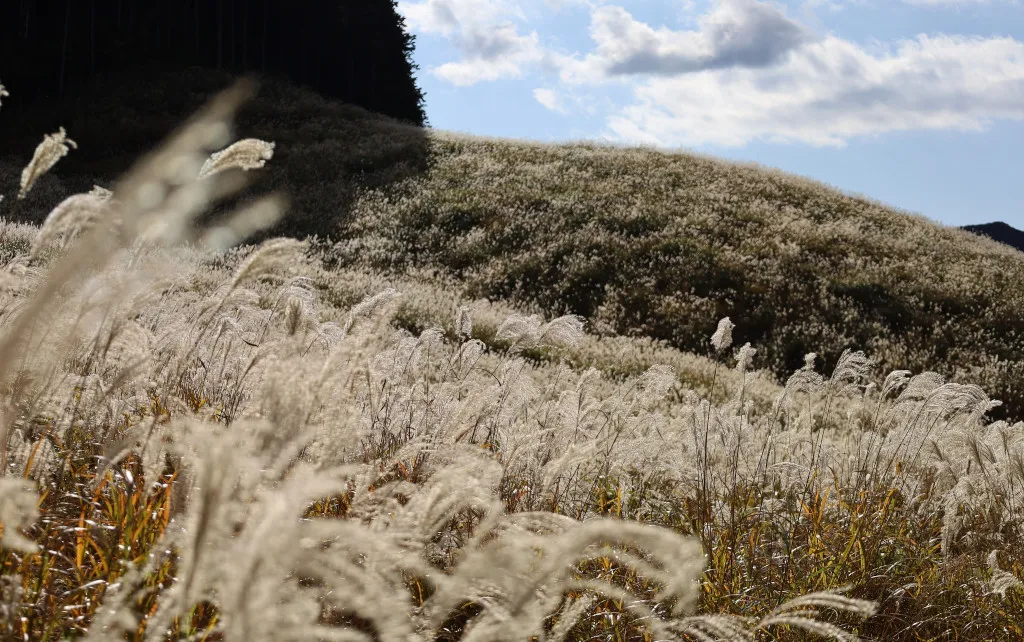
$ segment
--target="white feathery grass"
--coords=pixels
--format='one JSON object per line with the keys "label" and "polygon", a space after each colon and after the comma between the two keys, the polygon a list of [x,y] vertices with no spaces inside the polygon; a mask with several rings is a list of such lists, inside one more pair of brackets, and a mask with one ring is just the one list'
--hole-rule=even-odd
{"label": "white feathery grass", "polygon": [[862,352],[850,350],[845,350],[839,359],[828,384],[830,391],[835,394],[845,394],[855,392],[858,385],[865,385],[869,376],[874,362]]}
{"label": "white feathery grass", "polygon": [[567,599],[565,604],[558,613],[556,621],[550,633],[546,639],[550,642],[564,642],[572,629],[580,619],[586,615],[596,602],[598,598],[588,594],[577,598]]}
{"label": "white feathery grass", "polygon": [[0,543],[4,547],[12,550],[30,553],[38,549],[36,543],[20,534],[18,530],[29,526],[38,519],[39,513],[37,507],[38,495],[31,482],[15,477],[0,476]]}
{"label": "white feathery grass", "polygon": [[465,306],[461,306],[457,312],[455,325],[456,333],[461,339],[469,339],[472,335],[472,315],[470,309]]}
{"label": "white feathery grass", "polygon": [[989,584],[990,591],[1004,598],[1008,591],[1024,589],[1024,583],[1013,574],[999,567],[998,556],[998,551],[994,550],[989,553],[987,559],[987,563],[992,575]]}
{"label": "white feathery grass", "polygon": [[495,340],[508,342],[511,350],[520,351],[529,349],[549,347],[559,348],[576,346],[583,337],[583,320],[575,315],[566,315],[555,319],[545,324],[538,315],[524,315],[512,314],[499,326],[495,335]]}
{"label": "white feathery grass", "polygon": [[388,288],[376,294],[367,297],[351,309],[343,329],[347,334],[357,322],[362,319],[371,319],[379,315],[385,308],[399,297],[400,293],[396,290],[392,288]]}
{"label": "white feathery grass", "polygon": [[262,244],[244,261],[238,267],[230,284],[230,291],[244,284],[287,268],[291,264],[308,249],[308,244],[304,242],[286,238],[269,239]]}
{"label": "white feathery grass", "polygon": [[737,363],[736,368],[739,373],[745,373],[750,367],[754,355],[756,354],[757,350],[751,347],[749,342],[743,345],[738,352],[737,357]]}
{"label": "white feathery grass", "polygon": [[719,322],[715,332],[713,334],[710,341],[716,352],[722,352],[728,349],[732,343],[732,332],[735,326],[729,317],[724,317]]}
{"label": "white feathery grass", "polygon": [[777,626],[787,626],[801,629],[824,638],[839,640],[843,642],[854,642],[860,638],[839,627],[819,619],[822,608],[852,614],[862,618],[869,618],[877,612],[877,605],[873,602],[849,597],[843,594],[849,587],[807,594],[790,600],[776,608],[756,625],[756,629],[762,630]]}
{"label": "white feathery grass", "polygon": [[[813,352],[782,389],[749,371],[756,350],[748,343],[738,349],[735,368],[717,368],[732,344],[733,322],[722,318],[711,341],[718,360],[682,355],[651,343],[587,335],[581,318],[524,315],[496,302],[470,302],[420,275],[391,276],[323,266],[307,242],[277,238],[254,248],[228,248],[277,221],[282,205],[271,198],[213,228],[196,230],[197,215],[230,187],[230,172],[194,179],[209,151],[225,144],[234,97],[206,112],[114,188],[60,203],[39,231],[0,226],[6,282],[0,292],[0,361],[3,441],[0,510],[4,548],[30,547],[19,531],[33,522],[39,494],[19,477],[60,481],[73,463],[96,475],[57,499],[94,508],[145,481],[146,492],[171,484],[167,526],[148,550],[134,550],[91,621],[72,605],[60,622],[96,641],[139,631],[160,640],[204,601],[216,607],[219,618],[199,634],[249,640],[360,639],[432,640],[447,634],[462,640],[574,639],[572,634],[619,616],[655,639],[758,640],[776,626],[837,640],[856,639],[830,617],[871,618],[876,605],[832,590],[797,597],[777,607],[782,590],[761,591],[755,574],[734,606],[728,596],[700,614],[724,558],[764,550],[757,573],[771,573],[792,562],[794,576],[805,572],[800,533],[812,515],[853,521],[865,516],[847,511],[875,491],[887,492],[886,515],[917,539],[922,524],[945,523],[920,542],[940,541],[942,553],[974,552],[976,579],[1009,601],[1020,580],[981,553],[1021,532],[1024,507],[1024,442],[1019,425],[986,422],[994,403],[979,386],[949,383],[933,373],[892,372],[877,386],[864,353],[845,351],[829,378],[816,372]],[[115,205],[124,222],[115,236],[83,225],[77,242],[58,253],[43,252],[72,228]],[[0,614],[42,608],[47,600],[2,589]],[[77,536],[106,525],[79,524],[78,509],[66,520]],[[149,595],[159,598],[137,621],[138,603]],[[158,587],[151,580],[167,564],[176,568]],[[957,573],[955,566],[935,556],[939,574]],[[459,631],[440,631],[456,618]]]}
{"label": "white feathery grass", "polygon": [[230,169],[240,169],[246,171],[263,168],[268,160],[273,157],[275,143],[253,138],[247,138],[236,142],[228,147],[211,155],[209,159],[205,161],[198,174],[198,179],[205,179],[217,173]]}
{"label": "white feathery grass", "polygon": [[755,631],[751,630],[750,622],[748,619],[730,615],[705,615],[701,616],[693,616],[685,619],[674,627],[674,631],[686,638],[692,639],[698,642],[724,642],[728,641],[743,642],[753,642],[756,638]]}
{"label": "white feathery grass", "polygon": [[89,194],[96,198],[102,202],[109,202],[113,196],[113,191],[98,185],[94,185]]}
{"label": "white feathery grass", "polygon": [[30,258],[36,258],[43,249],[60,237],[67,241],[93,226],[108,214],[111,193],[107,190],[97,191],[98,188],[89,193],[72,195],[56,206],[48,215],[41,226],[39,233],[33,241]]}
{"label": "white feathery grass", "polygon": [[45,136],[43,141],[38,145],[29,164],[22,170],[18,199],[24,199],[39,178],[55,166],[58,161],[69,153],[70,149],[77,148],[77,144],[67,137],[65,129],[61,127],[58,132]]}

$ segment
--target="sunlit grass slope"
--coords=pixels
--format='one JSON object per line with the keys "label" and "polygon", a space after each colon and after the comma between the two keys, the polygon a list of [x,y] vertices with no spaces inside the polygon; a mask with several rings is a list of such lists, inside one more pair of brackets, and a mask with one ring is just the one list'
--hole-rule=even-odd
{"label": "sunlit grass slope", "polygon": [[441,134],[431,135],[429,170],[413,179],[364,195],[340,229],[348,239],[349,260],[395,271],[430,265],[461,279],[473,296],[511,299],[553,313],[577,313],[589,319],[593,330],[649,336],[703,354],[717,319],[728,315],[737,323],[737,340],[758,347],[755,363],[783,376],[800,365],[806,352],[817,351],[830,367],[845,348],[862,349],[888,368],[935,369],[950,377],[976,382],[1002,401],[1009,416],[1019,417],[1024,409],[1024,371],[1021,341],[1024,336],[1024,255],[988,240],[806,180],[757,166],[733,164],[702,156],[590,144],[548,145]]}

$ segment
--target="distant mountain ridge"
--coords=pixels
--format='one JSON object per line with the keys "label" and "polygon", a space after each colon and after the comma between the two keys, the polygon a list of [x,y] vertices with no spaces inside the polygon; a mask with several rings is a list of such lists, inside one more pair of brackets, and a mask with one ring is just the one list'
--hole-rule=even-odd
{"label": "distant mountain ridge", "polygon": [[983,236],[1012,247],[1020,251],[1024,252],[1024,232],[1015,228],[1004,222],[999,221],[982,224],[964,226],[960,229]]}

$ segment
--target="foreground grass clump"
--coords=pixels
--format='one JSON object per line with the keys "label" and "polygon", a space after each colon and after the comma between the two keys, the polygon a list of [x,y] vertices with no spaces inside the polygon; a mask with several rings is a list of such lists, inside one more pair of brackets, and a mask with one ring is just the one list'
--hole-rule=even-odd
{"label": "foreground grass clump", "polygon": [[[754,348],[732,349],[733,324],[723,319],[712,338],[713,360],[700,359],[637,340],[598,341],[571,315],[548,321],[482,302],[461,301],[438,280],[397,279],[331,263],[310,243],[282,239],[225,251],[223,241],[274,222],[276,201],[230,216],[215,229],[194,225],[204,206],[231,186],[230,170],[196,180],[209,154],[228,144],[226,123],[245,92],[236,87],[114,187],[61,204],[42,229],[11,224],[0,227],[4,288],[0,300],[0,466],[0,611],[4,639],[155,639],[609,640],[1002,639],[1019,636],[1024,614],[1022,525],[1024,440],[1020,426],[985,419],[995,405],[978,387],[946,382],[934,373],[893,372],[881,380],[863,353],[844,352],[828,378],[815,371],[813,356],[779,388],[749,370]],[[680,387],[687,371],[700,385]]]}

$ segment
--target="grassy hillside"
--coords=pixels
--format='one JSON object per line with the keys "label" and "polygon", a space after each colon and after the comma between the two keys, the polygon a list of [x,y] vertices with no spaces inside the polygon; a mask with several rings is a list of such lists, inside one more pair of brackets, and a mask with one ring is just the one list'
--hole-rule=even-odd
{"label": "grassy hillside", "polygon": [[[501,299],[551,315],[582,314],[596,333],[647,336],[686,351],[707,354],[707,337],[721,317],[730,316],[737,325],[737,340],[758,348],[755,364],[783,379],[814,351],[830,369],[845,349],[864,350],[887,369],[935,370],[952,379],[978,383],[1003,403],[996,416],[1024,417],[1024,292],[1017,285],[1024,276],[1024,255],[976,236],[779,172],[697,156],[590,144],[544,145],[425,132],[273,82],[240,115],[239,132],[278,143],[274,164],[260,176],[259,190],[279,189],[292,195],[291,216],[271,233],[343,240],[336,252],[338,263],[400,273],[424,267],[459,282],[469,297]],[[113,78],[89,97],[99,105],[90,119],[64,125],[80,146],[30,199],[5,215],[16,220],[39,221],[59,198],[109,181],[228,79],[209,73],[142,79]],[[0,126],[0,148],[23,150],[0,161],[13,179],[39,137],[33,132],[57,130],[59,116],[40,109]]]}
{"label": "grassy hillside", "polygon": [[573,313],[585,316],[596,330],[650,336],[682,349],[706,353],[708,335],[720,317],[729,316],[737,323],[736,338],[759,348],[755,363],[783,376],[800,365],[806,352],[819,352],[830,368],[844,349],[863,349],[887,368],[934,369],[950,377],[976,382],[1005,403],[1009,416],[1020,417],[1024,406],[1024,291],[1015,286],[1024,278],[1024,255],[979,237],[779,172],[691,155],[583,144],[554,146],[436,134],[431,137],[431,166],[422,176],[360,198],[340,230],[349,240],[344,255],[352,261],[394,271],[429,265],[461,279],[473,296],[503,298],[538,306],[550,314]]}
{"label": "grassy hillside", "polygon": [[[282,153],[256,174],[301,194],[346,195],[300,217],[338,235],[338,243],[280,238],[232,249],[217,244],[228,233],[271,226],[276,211],[210,207],[231,188],[231,172],[198,177],[205,159],[228,143],[228,124],[245,92],[236,87],[104,193],[80,194],[47,206],[46,199],[89,175],[64,176],[79,148],[47,175],[50,186],[6,211],[24,214],[53,207],[41,227],[0,221],[0,639],[537,641],[640,640],[731,641],[1024,639],[1024,436],[1021,425],[988,419],[994,404],[978,386],[947,382],[935,372],[885,372],[861,352],[845,351],[827,371],[809,357],[779,385],[751,368],[765,347],[735,346],[753,331],[714,318],[785,287],[797,303],[817,286],[822,305],[790,312],[782,298],[765,334],[770,363],[773,334],[817,327],[822,338],[871,320],[829,316],[850,308],[827,288],[856,272],[919,297],[924,314],[953,314],[919,294],[929,287],[962,298],[990,291],[964,275],[1013,277],[1015,255],[991,243],[780,176],[692,157],[587,147],[551,148],[430,135],[419,173],[395,172],[386,161],[327,180],[288,169],[301,152]],[[613,335],[617,325],[657,334],[671,312],[682,331],[668,340],[692,340],[707,356],[685,353],[650,337]],[[390,124],[322,103],[311,110],[338,123],[357,116],[384,138],[401,133]],[[872,215],[903,250],[903,261],[870,245]],[[937,251],[916,240],[918,231],[946,249],[953,277],[924,260]],[[708,278],[703,290],[668,291],[687,273]],[[575,308],[591,316],[589,334],[581,317],[529,314]],[[324,157],[341,157],[346,141],[324,140]],[[876,322],[890,351],[905,337]],[[949,350],[936,367],[966,372]],[[835,214],[837,203],[855,203],[864,216]],[[770,205],[804,193],[801,209]],[[810,223],[811,203],[834,207]],[[247,113],[291,110],[270,101]],[[859,273],[840,258],[863,252]],[[755,208],[754,188],[775,197]],[[669,210],[670,192],[690,209]],[[849,238],[846,254],[825,241]],[[732,202],[722,184],[750,197]],[[511,302],[476,298],[494,291]]]}

